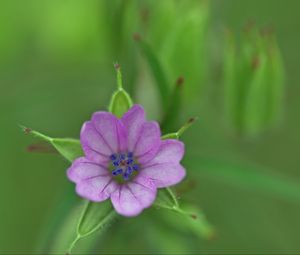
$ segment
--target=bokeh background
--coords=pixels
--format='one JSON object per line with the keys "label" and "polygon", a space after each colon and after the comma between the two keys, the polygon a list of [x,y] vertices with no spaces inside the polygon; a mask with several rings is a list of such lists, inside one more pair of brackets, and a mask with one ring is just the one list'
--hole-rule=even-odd
{"label": "bokeh background", "polygon": [[[181,199],[197,205],[205,214],[208,221],[216,228],[216,235],[208,240],[175,226],[176,221],[169,225],[161,221],[158,209],[148,210],[136,219],[125,219],[113,225],[92,249],[96,253],[203,253],[300,254],[300,248],[300,170],[299,166],[300,120],[300,89],[297,83],[300,79],[299,30],[299,18],[300,0],[214,0],[208,1],[178,0],[151,1],[59,0],[43,1],[33,0],[0,2],[0,105],[1,130],[0,135],[0,253],[37,253],[46,241],[60,235],[63,218],[73,203],[80,200],[73,194],[65,194],[66,187],[74,187],[66,179],[65,172],[69,163],[53,152],[40,153],[28,152],[27,147],[38,141],[22,133],[19,124],[25,125],[55,137],[78,137],[82,123],[95,111],[107,107],[110,96],[116,85],[114,63],[119,62],[122,67],[124,87],[132,94],[135,101],[144,105],[150,119],[162,119],[161,104],[156,80],[144,54],[135,38],[139,37],[149,45],[165,71],[169,86],[173,86],[178,76],[183,76],[185,80],[178,117],[172,125],[176,129],[191,116],[199,116],[198,122],[183,135],[187,150],[184,162],[188,172],[187,180],[178,188]],[[242,137],[227,126],[223,108],[223,87],[222,68],[226,27],[238,37],[249,20],[255,21],[258,26],[273,26],[285,67],[284,100],[281,121],[258,134],[250,137]]]}

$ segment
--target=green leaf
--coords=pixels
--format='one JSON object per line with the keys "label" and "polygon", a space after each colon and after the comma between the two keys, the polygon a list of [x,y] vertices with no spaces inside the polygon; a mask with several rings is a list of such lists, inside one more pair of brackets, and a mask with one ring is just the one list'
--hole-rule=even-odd
{"label": "green leaf", "polygon": [[204,158],[198,155],[192,156],[188,154],[185,160],[185,164],[189,167],[189,162],[193,162],[193,165],[197,165],[201,167],[201,171],[196,171],[192,173],[195,174],[201,179],[206,178],[237,186],[238,187],[252,191],[268,194],[277,198],[280,197],[288,201],[299,203],[300,201],[300,183],[286,176],[281,175],[263,167],[245,162],[237,162],[226,160],[222,160],[215,158]]}
{"label": "green leaf", "polygon": [[86,205],[78,222],[77,229],[76,233],[77,233],[76,237],[70,245],[68,250],[69,254],[75,246],[79,240],[92,234],[108,226],[117,216],[117,214],[109,201],[105,201],[100,203],[96,203],[87,201]]}
{"label": "green leaf", "polygon": [[159,92],[161,98],[161,102],[163,107],[164,112],[166,112],[169,104],[169,99],[170,93],[169,84],[166,76],[162,66],[159,60],[154,52],[150,46],[145,41],[141,39],[139,35],[136,35],[135,38],[138,44],[139,48],[141,52],[144,56],[149,66],[153,76],[156,82],[157,88]]}
{"label": "green leaf", "polygon": [[238,93],[240,84],[237,80],[237,55],[235,41],[231,31],[226,29],[226,36],[224,54],[224,65],[223,69],[224,89],[224,106],[225,114],[228,119],[230,126],[235,127],[239,126],[239,114],[240,108],[238,104],[238,97],[239,97]]}
{"label": "green leaf", "polygon": [[45,135],[37,131],[25,127],[21,127],[25,133],[31,134],[36,137],[49,143],[65,158],[69,161],[71,162],[75,159],[82,156],[84,154],[83,153],[80,142],[78,139],[68,138],[53,138]]}
{"label": "green leaf", "polygon": [[248,85],[247,93],[245,99],[245,103],[243,116],[244,120],[244,129],[246,134],[256,134],[260,131],[266,126],[267,114],[267,108],[268,110],[267,104],[268,100],[267,100],[269,96],[267,88],[268,83],[266,74],[267,70],[267,59],[264,53],[257,56],[257,66],[253,68],[253,75],[252,79]]}
{"label": "green leaf", "polygon": [[128,109],[133,105],[132,100],[127,92],[123,89],[122,82],[122,77],[120,69],[120,67],[117,63],[115,66],[115,67],[117,71],[117,80],[118,90],[113,93],[110,103],[109,107],[109,111],[115,115],[119,118],[122,117],[123,114],[128,111]]}
{"label": "green leaf", "polygon": [[268,100],[268,110],[267,121],[270,123],[275,123],[279,120],[282,113],[283,105],[284,86],[285,76],[284,67],[280,51],[274,36],[270,35],[270,38],[266,38],[269,42],[268,47],[269,54],[268,75],[267,79],[268,83],[268,91],[269,95]]}
{"label": "green leaf", "polygon": [[[167,30],[163,35],[157,48],[159,52],[160,59],[167,72],[168,77],[172,78],[181,75],[185,76],[187,84],[184,89],[184,102],[189,103],[199,100],[207,73],[208,52],[207,50],[209,21],[210,19],[210,6],[209,1],[175,1],[175,10],[176,12],[171,23],[167,28]],[[165,13],[171,12],[166,8]]]}
{"label": "green leaf", "polygon": [[161,129],[166,132],[173,129],[174,126],[178,118],[178,116],[182,107],[182,99],[183,95],[182,91],[183,87],[184,79],[183,77],[179,77],[177,80],[170,97],[169,104],[168,108],[164,115],[161,126]]}

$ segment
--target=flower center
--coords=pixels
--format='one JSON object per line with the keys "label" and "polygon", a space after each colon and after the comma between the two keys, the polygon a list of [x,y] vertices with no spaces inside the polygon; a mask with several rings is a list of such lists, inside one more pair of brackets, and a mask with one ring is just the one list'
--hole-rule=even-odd
{"label": "flower center", "polygon": [[110,167],[112,175],[120,182],[128,181],[137,174],[138,170],[139,170],[139,166],[137,162],[134,158],[134,156],[132,152],[128,152],[126,153],[115,153],[110,156],[111,163],[111,167]]}

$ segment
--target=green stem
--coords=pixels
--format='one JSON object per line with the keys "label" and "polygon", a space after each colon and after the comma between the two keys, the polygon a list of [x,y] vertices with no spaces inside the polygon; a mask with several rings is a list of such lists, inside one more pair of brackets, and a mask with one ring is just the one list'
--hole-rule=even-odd
{"label": "green stem", "polygon": [[72,251],[74,247],[77,243],[82,237],[78,234],[71,244],[70,245],[68,249],[66,254],[71,254]]}

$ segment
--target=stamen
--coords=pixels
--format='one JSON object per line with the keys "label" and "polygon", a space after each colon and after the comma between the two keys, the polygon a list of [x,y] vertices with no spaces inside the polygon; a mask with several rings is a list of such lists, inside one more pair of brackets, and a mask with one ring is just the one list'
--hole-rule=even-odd
{"label": "stamen", "polygon": [[131,175],[133,171],[133,168],[130,166],[128,166],[126,170],[126,173],[129,175]]}
{"label": "stamen", "polygon": [[134,158],[134,156],[132,152],[128,152],[126,153],[115,153],[110,156],[110,158],[112,166],[112,172],[111,172],[113,176],[117,176],[122,174],[124,181],[128,181],[129,180],[135,175],[134,172],[139,170],[139,166],[136,162]]}
{"label": "stamen", "polygon": [[111,160],[113,161],[117,159],[117,158],[116,154],[112,154],[110,157]]}
{"label": "stamen", "polygon": [[128,159],[127,162],[128,165],[130,165],[134,162],[133,159]]}
{"label": "stamen", "polygon": [[113,161],[113,165],[115,166],[119,166],[120,165],[120,161]]}
{"label": "stamen", "polygon": [[129,180],[130,176],[126,173],[124,173],[123,176],[124,180],[127,181]]}
{"label": "stamen", "polygon": [[138,171],[139,170],[139,166],[136,164],[133,165],[133,170]]}
{"label": "stamen", "polygon": [[121,169],[117,169],[113,171],[112,170],[112,174],[115,176],[116,176],[122,173],[124,171]]}

